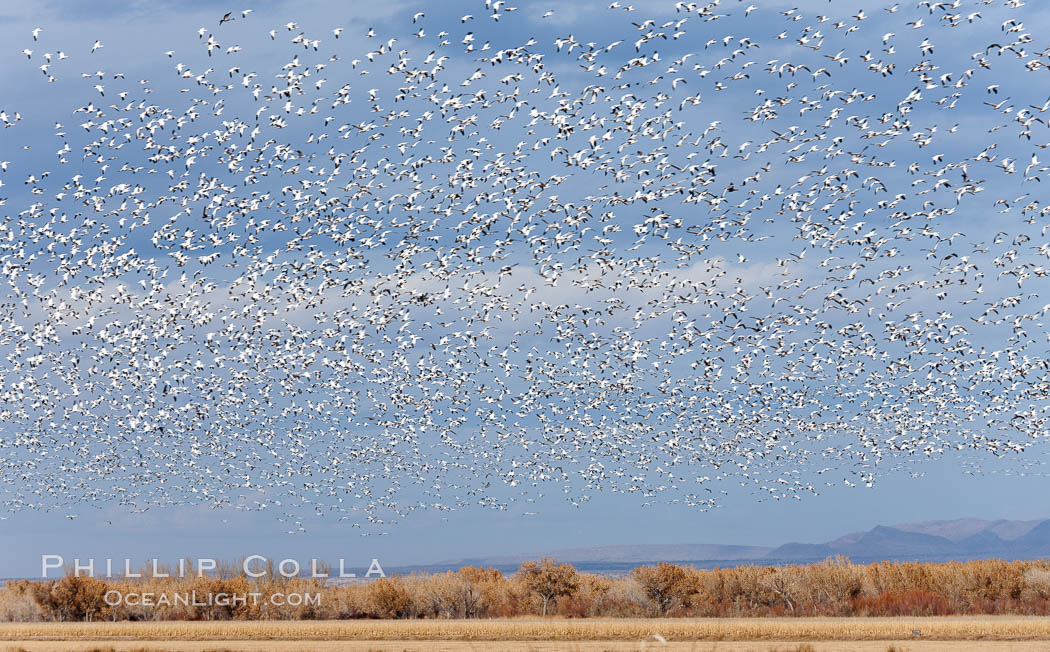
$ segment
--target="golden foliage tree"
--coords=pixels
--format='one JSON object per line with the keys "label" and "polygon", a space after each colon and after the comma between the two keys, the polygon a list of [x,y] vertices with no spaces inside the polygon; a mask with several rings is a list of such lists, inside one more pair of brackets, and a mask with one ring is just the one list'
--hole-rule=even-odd
{"label": "golden foliage tree", "polygon": [[692,571],[678,565],[661,562],[654,566],[641,566],[632,570],[631,575],[639,584],[647,597],[651,600],[659,615],[666,615],[671,609],[683,605],[691,594],[695,593],[695,585],[692,581]]}
{"label": "golden foliage tree", "polygon": [[539,562],[529,561],[522,563],[518,575],[522,584],[528,592],[539,597],[542,603],[542,615],[546,616],[550,601],[558,597],[571,595],[579,588],[579,575],[576,569],[568,564],[557,564],[556,560],[551,558],[543,558]]}

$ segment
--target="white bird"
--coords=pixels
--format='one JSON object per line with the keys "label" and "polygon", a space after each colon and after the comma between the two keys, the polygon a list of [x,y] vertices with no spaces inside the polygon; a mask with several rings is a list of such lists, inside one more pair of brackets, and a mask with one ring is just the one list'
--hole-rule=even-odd
{"label": "white bird", "polygon": [[[63,77],[65,53],[43,53],[0,114],[14,142],[0,162],[0,275],[9,295],[0,305],[0,455],[8,509],[75,509],[106,502],[140,512],[155,504],[279,510],[291,534],[305,532],[302,515],[330,515],[376,531],[419,510],[488,507],[536,517],[551,488],[575,506],[604,491],[712,509],[736,482],[762,502],[816,494],[813,479],[873,488],[881,471],[920,476],[931,458],[977,470],[985,458],[1023,470],[1044,445],[1050,268],[1050,206],[1037,191],[1050,170],[1038,157],[1050,101],[1044,95],[1045,54],[1036,43],[1037,7],[982,4],[981,13],[1002,26],[995,38],[968,26],[958,6],[896,5],[880,15],[813,15],[754,2],[733,15],[720,3],[678,2],[673,16],[611,1],[609,9],[643,12],[631,25],[586,12],[559,12],[556,33],[529,35],[505,0],[484,5],[496,25],[456,32],[455,18],[392,3],[383,27],[418,39],[382,38],[369,27],[363,51],[347,55],[337,26],[328,40],[295,19],[221,45],[209,28],[190,28],[210,57],[173,58],[178,25],[148,30],[156,46],[136,58],[137,85],[117,69]],[[911,42],[894,36],[930,16],[939,24]],[[711,104],[712,92],[723,93],[732,111]],[[209,65],[224,52],[239,64]],[[47,82],[46,102],[29,103]]]}

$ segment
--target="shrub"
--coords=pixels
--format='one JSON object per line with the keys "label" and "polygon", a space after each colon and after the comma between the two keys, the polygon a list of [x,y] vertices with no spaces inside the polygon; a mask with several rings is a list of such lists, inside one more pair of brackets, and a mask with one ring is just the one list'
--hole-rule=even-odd
{"label": "shrub", "polygon": [[950,603],[945,597],[933,592],[915,588],[907,590],[901,593],[885,592],[870,598],[866,597],[858,599],[854,611],[860,615],[881,616],[943,616],[952,614]]}
{"label": "shrub", "polygon": [[45,620],[60,621],[95,621],[107,608],[103,598],[107,588],[105,582],[92,577],[68,575],[61,579],[44,582],[28,583],[27,587],[34,601],[40,609]]}
{"label": "shrub", "polygon": [[40,607],[34,600],[26,580],[16,583],[10,582],[4,590],[0,591],[0,622],[30,622],[43,620],[43,614]]}
{"label": "shrub", "polygon": [[1045,599],[1050,599],[1050,569],[1034,567],[1028,569],[1023,575],[1024,585],[1034,596]]}
{"label": "shrub", "polygon": [[413,602],[412,596],[407,589],[403,580],[397,576],[388,578],[380,578],[369,584],[367,593],[372,615],[381,618],[402,618],[408,616]]}

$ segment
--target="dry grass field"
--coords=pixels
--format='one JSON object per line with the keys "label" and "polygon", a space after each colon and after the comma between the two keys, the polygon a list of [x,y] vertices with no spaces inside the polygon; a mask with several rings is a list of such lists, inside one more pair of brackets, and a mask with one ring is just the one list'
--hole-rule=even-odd
{"label": "dry grass field", "polygon": [[[655,634],[670,642],[697,643],[732,642],[881,642],[908,641],[908,646],[929,641],[1025,642],[1025,649],[1035,649],[1036,642],[1050,643],[1050,619],[1035,617],[984,617],[822,618],[654,619],[551,619],[529,618],[481,620],[425,620],[285,621],[30,623],[0,623],[0,647],[38,642],[77,641],[104,641],[108,644],[135,642],[208,642],[211,648],[252,641],[297,642],[296,649],[302,649],[306,642],[360,641],[362,650],[387,648],[368,646],[368,642],[407,642],[396,649],[412,649],[408,642],[429,642],[426,649],[434,649],[433,642],[448,642],[451,649],[471,649],[462,644],[491,642],[550,643],[609,642],[635,643],[648,640],[657,645]],[[920,641],[914,641],[914,631],[920,632]],[[702,645],[685,649],[713,649]],[[523,649],[549,649],[537,645]]]}
{"label": "dry grass field", "polygon": [[977,652],[1050,652],[1050,642],[966,641],[968,642],[910,641],[824,642],[807,643],[767,641],[709,642],[674,642],[663,644],[656,642],[566,642],[552,643],[519,641],[475,642],[450,641],[438,642],[406,641],[235,641],[155,643],[135,641],[117,643],[101,641],[0,643],[0,652],[464,652],[782,652],[957,652],[961,650]]}

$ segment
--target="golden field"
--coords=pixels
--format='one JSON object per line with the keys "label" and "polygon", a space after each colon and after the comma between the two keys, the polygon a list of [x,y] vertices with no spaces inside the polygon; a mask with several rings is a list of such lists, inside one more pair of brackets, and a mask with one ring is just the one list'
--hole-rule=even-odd
{"label": "golden field", "polygon": [[727,618],[551,619],[529,618],[473,620],[419,620],[154,622],[114,622],[0,623],[0,642],[65,641],[445,641],[470,642],[515,641],[522,642],[635,641],[652,640],[655,633],[672,642],[765,641],[908,641],[919,630],[924,641],[1050,641],[1050,619],[1035,617],[959,617],[847,618]]}
{"label": "golden field", "polygon": [[[482,652],[492,651],[505,652],[955,652],[962,650],[977,652],[1044,652],[1050,649],[1050,643],[1040,644],[992,641],[958,643],[931,641],[864,642],[818,642],[810,644],[791,642],[761,642],[659,643],[571,642],[554,643],[505,641],[496,643],[474,642],[330,642],[326,641],[268,642],[226,641],[212,643],[190,642],[155,644],[140,641],[116,643],[91,641],[58,644],[42,642],[16,644],[7,648],[5,652],[459,652],[463,651]],[[0,652],[5,649],[0,641]]]}
{"label": "golden field", "polygon": [[156,643],[145,641],[86,641],[68,642],[42,641],[11,643],[0,642],[0,651],[13,652],[458,652],[462,651],[535,652],[954,652],[960,650],[979,652],[1050,652],[1050,642],[969,641],[965,642],[931,641],[899,641],[821,642],[805,643],[782,641],[685,642],[660,643],[654,640],[631,642],[551,642],[517,641],[482,642],[444,641],[439,642],[403,641],[227,641],[208,642],[196,641]]}

